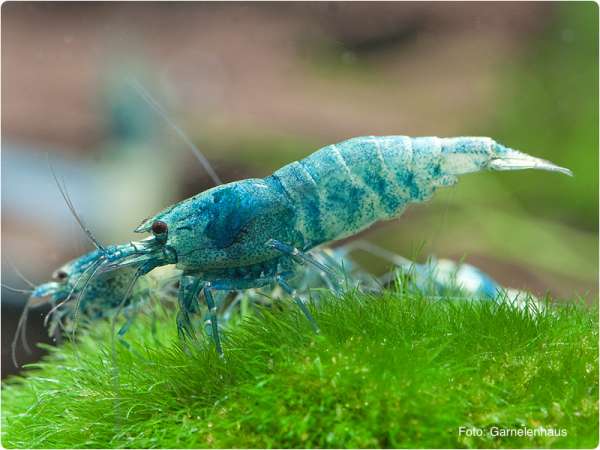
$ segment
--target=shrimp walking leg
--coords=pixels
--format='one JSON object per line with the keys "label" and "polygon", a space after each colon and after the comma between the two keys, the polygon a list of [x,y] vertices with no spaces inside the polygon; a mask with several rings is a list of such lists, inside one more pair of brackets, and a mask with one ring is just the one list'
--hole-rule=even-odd
{"label": "shrimp walking leg", "polygon": [[310,254],[305,253],[290,245],[274,239],[270,239],[266,244],[268,246],[290,257],[300,264],[304,264],[307,263],[318,269],[321,272],[327,275],[334,286],[336,291],[339,291],[339,281],[334,269],[320,262]]}
{"label": "shrimp walking leg", "polygon": [[286,281],[283,276],[279,275],[276,278],[277,282],[282,288],[282,289],[292,297],[294,301],[301,310],[313,328],[316,334],[320,332],[319,328],[314,318],[308,309],[306,305],[302,299],[298,297],[295,291]]}
{"label": "shrimp walking leg", "polygon": [[179,336],[182,340],[186,338],[195,339],[195,332],[189,315],[196,313],[198,309],[197,301],[200,291],[203,286],[201,280],[188,276],[182,276],[180,282],[180,287],[178,296],[179,310],[177,317],[177,328]]}
{"label": "shrimp walking leg", "polygon": [[132,307],[127,309],[124,314],[127,319],[125,324],[120,328],[118,332],[118,336],[122,338],[127,332],[130,328],[134,321],[137,316],[139,309],[136,305],[132,305]]}
{"label": "shrimp walking leg", "polygon": [[217,315],[217,309],[214,297],[213,292],[223,291],[242,290],[261,287],[270,284],[276,281],[273,276],[268,277],[261,277],[251,281],[249,285],[247,280],[224,279],[218,281],[205,283],[203,287],[206,300],[209,312],[210,323],[212,331],[211,332],[219,356],[223,357],[224,354],[221,346]]}
{"label": "shrimp walking leg", "polygon": [[204,285],[204,292],[210,317],[210,321],[212,328],[212,337],[215,343],[216,350],[220,357],[223,357],[223,351],[221,345],[219,332],[218,325],[217,313],[217,308],[214,301],[213,295],[211,292],[211,286],[209,282]]}

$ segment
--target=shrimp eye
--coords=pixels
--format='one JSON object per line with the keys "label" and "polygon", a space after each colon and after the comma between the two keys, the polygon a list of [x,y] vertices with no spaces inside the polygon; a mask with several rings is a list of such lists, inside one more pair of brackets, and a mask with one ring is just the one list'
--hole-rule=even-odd
{"label": "shrimp eye", "polygon": [[53,278],[54,278],[57,280],[61,281],[65,280],[68,276],[67,272],[63,270],[58,270],[53,274]]}
{"label": "shrimp eye", "polygon": [[156,235],[160,235],[165,233],[168,231],[168,227],[166,223],[162,221],[155,221],[152,225],[151,229],[152,233]]}

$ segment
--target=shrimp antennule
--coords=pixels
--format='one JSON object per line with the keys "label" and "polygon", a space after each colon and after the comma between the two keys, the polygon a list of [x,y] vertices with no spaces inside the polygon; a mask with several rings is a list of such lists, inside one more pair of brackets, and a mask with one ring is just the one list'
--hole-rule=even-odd
{"label": "shrimp antennule", "polygon": [[200,163],[206,171],[216,186],[221,185],[222,181],[212,167],[209,161],[204,155],[191,141],[183,130],[176,124],[172,121],[167,113],[164,109],[141,84],[137,79],[133,78],[128,81],[129,83],[137,92],[169,125],[181,138],[191,150]]}
{"label": "shrimp antennule", "polygon": [[58,188],[70,211],[80,226],[87,236],[96,247],[104,253],[105,249],[95,237],[89,229],[83,220],[77,212],[70,198],[65,183],[61,184],[61,183],[50,161],[50,158],[48,154],[48,164],[56,184]]}

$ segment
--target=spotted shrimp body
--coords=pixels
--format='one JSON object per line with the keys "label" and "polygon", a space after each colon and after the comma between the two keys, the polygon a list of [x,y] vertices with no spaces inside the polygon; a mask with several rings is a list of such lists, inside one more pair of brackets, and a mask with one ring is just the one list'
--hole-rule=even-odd
{"label": "spotted shrimp body", "polygon": [[569,170],[498,144],[490,138],[476,137],[442,138],[432,137],[412,138],[404,136],[369,137],[355,138],[323,148],[304,159],[285,166],[264,179],[248,179],[218,186],[174,205],[143,222],[135,232],[152,232],[152,236],[102,264],[104,270],[116,270],[122,267],[137,267],[136,276],[141,276],[158,266],[175,263],[182,272],[179,296],[178,328],[183,336],[194,334],[189,318],[200,292],[204,292],[211,319],[216,348],[222,354],[212,291],[242,290],[277,283],[294,299],[317,332],[319,328],[304,303],[287,282],[296,272],[297,264],[310,264],[334,277],[333,271],[306,253],[314,247],[353,235],[378,221],[398,217],[409,204],[427,201],[438,187],[454,185],[459,175],[484,170],[505,170],[538,169],[570,174]]}
{"label": "spotted shrimp body", "polygon": [[[510,166],[509,158],[522,160],[525,155],[506,148],[487,138],[451,138],[443,139],[435,137],[415,138],[400,136],[383,137],[361,137],[325,147],[303,160],[290,164],[275,172],[271,178],[286,194],[295,206],[295,229],[299,231],[300,238],[295,245],[306,250],[322,243],[350,236],[368,227],[376,221],[392,219],[399,216],[409,204],[428,200],[438,187],[454,185],[458,175],[485,169],[508,170],[519,167]],[[549,164],[540,162],[533,167],[550,168]],[[533,165],[534,158],[527,157]]]}
{"label": "spotted shrimp body", "polygon": [[[128,308],[133,305],[137,306],[153,293],[159,294],[178,279],[180,272],[171,267],[165,266],[165,270],[140,277],[134,289],[129,290],[136,273],[137,267],[122,267],[118,270],[100,273],[96,276],[93,276],[104,262],[128,252],[131,248],[132,242],[120,247],[116,246],[94,250],[68,262],[54,272],[51,281],[35,286],[32,290],[18,324],[12,346],[12,361],[18,366],[16,359],[16,347],[19,336],[23,341],[23,346],[28,349],[24,333],[29,309],[48,304],[52,307],[45,320],[48,325],[48,335],[53,335],[58,327],[74,331],[79,317],[88,320],[95,320],[107,317],[119,310]],[[127,329],[123,328],[121,334]]]}

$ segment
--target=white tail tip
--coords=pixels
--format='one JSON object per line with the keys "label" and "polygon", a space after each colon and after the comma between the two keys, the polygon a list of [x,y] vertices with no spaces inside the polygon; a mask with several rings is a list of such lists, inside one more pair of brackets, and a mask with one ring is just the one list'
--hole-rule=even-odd
{"label": "white tail tip", "polygon": [[562,173],[569,176],[573,176],[572,171],[566,168],[554,164],[546,160],[538,158],[513,150],[509,150],[506,154],[492,160],[489,165],[489,169],[502,171],[515,170],[534,169],[550,171]]}

